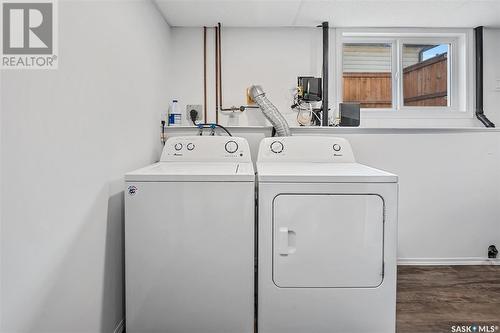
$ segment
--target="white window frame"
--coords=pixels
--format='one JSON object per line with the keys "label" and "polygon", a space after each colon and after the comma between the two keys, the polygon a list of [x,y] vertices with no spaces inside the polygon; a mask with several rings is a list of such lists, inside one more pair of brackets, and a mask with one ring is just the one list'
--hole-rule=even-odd
{"label": "white window frame", "polygon": [[[336,105],[342,102],[343,94],[343,44],[348,43],[359,43],[363,44],[376,43],[392,44],[391,74],[392,80],[392,108],[377,108],[361,109],[362,118],[400,118],[431,119],[440,118],[467,119],[474,118],[474,74],[473,33],[472,29],[421,29],[411,28],[371,29],[352,28],[348,29],[336,29]],[[402,53],[404,44],[450,44],[448,59],[448,94],[449,106],[442,107],[410,106],[404,106],[403,85],[403,64]]]}

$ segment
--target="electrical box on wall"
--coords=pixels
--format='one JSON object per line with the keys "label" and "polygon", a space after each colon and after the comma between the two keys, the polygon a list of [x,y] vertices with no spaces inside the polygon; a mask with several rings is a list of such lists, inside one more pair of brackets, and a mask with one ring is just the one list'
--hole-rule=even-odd
{"label": "electrical box on wall", "polygon": [[191,123],[192,119],[192,114],[196,114],[196,121],[200,121],[202,117],[202,105],[186,105],[186,116],[187,120]]}
{"label": "electrical box on wall", "polygon": [[307,102],[317,102],[322,100],[322,79],[313,77],[298,77],[297,81],[298,92],[298,96],[300,100]]}

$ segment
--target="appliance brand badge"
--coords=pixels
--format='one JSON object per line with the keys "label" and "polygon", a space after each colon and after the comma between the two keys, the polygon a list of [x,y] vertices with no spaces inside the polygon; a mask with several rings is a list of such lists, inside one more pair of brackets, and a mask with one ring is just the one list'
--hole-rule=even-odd
{"label": "appliance brand badge", "polygon": [[58,61],[57,52],[57,34],[58,30],[57,21],[56,0],[31,0],[27,1],[15,0],[2,0],[2,35],[2,52],[1,69],[56,69]]}
{"label": "appliance brand badge", "polygon": [[130,196],[134,196],[137,192],[137,187],[132,185],[133,186],[129,186],[128,188],[128,192]]}

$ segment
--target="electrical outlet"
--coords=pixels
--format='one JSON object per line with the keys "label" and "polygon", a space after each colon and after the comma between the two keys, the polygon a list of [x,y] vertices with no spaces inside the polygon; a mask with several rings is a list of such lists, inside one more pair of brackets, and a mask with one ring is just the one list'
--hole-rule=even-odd
{"label": "electrical outlet", "polygon": [[168,116],[169,118],[168,112],[162,112],[161,115],[160,121],[165,121],[168,126]]}
{"label": "electrical outlet", "polygon": [[191,111],[194,110],[197,112],[196,121],[200,121],[202,118],[202,105],[186,105],[186,117],[190,124],[192,120],[191,117]]}

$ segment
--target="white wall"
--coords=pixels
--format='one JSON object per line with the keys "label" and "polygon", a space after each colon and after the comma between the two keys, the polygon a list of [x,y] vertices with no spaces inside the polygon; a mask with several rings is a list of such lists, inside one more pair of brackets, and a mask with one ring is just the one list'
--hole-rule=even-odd
{"label": "white wall", "polygon": [[[222,27],[222,52],[224,107],[246,104],[245,89],[255,83],[263,86],[269,98],[286,117],[292,126],[298,125],[296,121],[297,113],[291,110],[291,91],[296,85],[297,76],[304,75],[321,76],[322,62],[322,33],[320,28],[244,28]],[[203,104],[203,35],[202,28],[172,28],[174,51],[173,61],[175,66],[173,77],[176,83],[173,96],[179,99],[182,109],[188,104]],[[474,118],[440,118],[428,119],[415,117],[397,118],[375,118],[365,114],[361,121],[361,127],[383,127],[387,128],[398,127],[482,127],[481,123]],[[215,118],[214,51],[213,28],[208,33],[208,101],[209,121]],[[329,83],[329,107],[335,111],[336,105],[336,29],[331,28],[330,32]],[[225,125],[258,126],[267,123],[260,111],[251,109],[230,119],[227,115],[220,115],[220,123]]]}
{"label": "white wall", "polygon": [[500,245],[500,131],[444,131],[391,131],[375,133],[356,133],[342,135],[351,142],[359,162],[396,173],[399,177],[399,244],[398,253],[399,261],[403,263],[479,263],[487,257],[487,249],[490,244]]}
{"label": "white wall", "polygon": [[[223,65],[222,78],[224,107],[246,105],[246,89],[254,84],[262,85],[270,99],[285,115],[291,123],[295,123],[296,113],[291,111],[292,98],[291,91],[296,84],[297,76],[321,76],[322,58],[321,29],[304,28],[223,28],[222,37],[222,61]],[[178,98],[182,108],[187,104],[203,104],[203,33],[202,28],[172,28],[175,67],[173,75],[177,84],[172,91],[174,97]],[[215,118],[214,28],[208,30],[208,100],[209,121]],[[257,126],[267,124],[260,111],[251,109],[231,119],[226,115],[220,115],[220,124]],[[332,44],[335,36],[333,32],[331,38]]]}
{"label": "white wall", "polygon": [[151,1],[131,1],[59,1],[59,69],[52,71],[3,71],[1,79],[2,102],[1,107],[1,252],[1,332],[65,332],[112,332],[124,316],[123,253],[123,173],[157,160],[160,147],[157,121],[169,102],[170,29]]}

